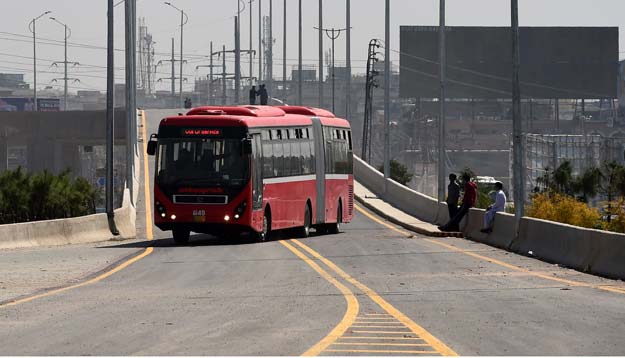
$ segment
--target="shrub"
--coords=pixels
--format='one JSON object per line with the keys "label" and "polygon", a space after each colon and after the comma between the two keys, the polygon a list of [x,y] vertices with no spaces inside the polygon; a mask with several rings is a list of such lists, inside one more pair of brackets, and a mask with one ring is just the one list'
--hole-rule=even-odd
{"label": "shrub", "polygon": [[611,220],[605,224],[606,228],[611,231],[622,233],[625,233],[625,198],[621,197],[618,201],[611,203],[610,207],[612,208],[611,212],[607,214],[611,216]]}
{"label": "shrub", "polygon": [[29,174],[19,169],[6,171],[0,175],[0,224],[6,224],[31,221],[48,220],[88,215],[94,213],[99,200],[99,191],[84,178],[71,178],[68,169],[57,176],[47,171],[37,174]]}
{"label": "shrub", "polygon": [[601,215],[596,209],[588,207],[586,203],[581,202],[570,196],[556,193],[551,194],[547,193],[540,193],[534,195],[525,215],[535,218],[552,221],[588,228],[602,228],[601,219]]}
{"label": "shrub", "polygon": [[[414,175],[414,174],[408,172],[408,168],[406,166],[395,160],[390,160],[390,173],[391,179],[403,185],[405,185],[411,181]],[[383,173],[385,167],[381,166],[377,169]]]}

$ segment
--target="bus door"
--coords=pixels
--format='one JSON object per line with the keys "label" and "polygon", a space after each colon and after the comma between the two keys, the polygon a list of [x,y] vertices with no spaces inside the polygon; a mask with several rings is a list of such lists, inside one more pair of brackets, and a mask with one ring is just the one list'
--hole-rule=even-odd
{"label": "bus door", "polygon": [[325,223],[326,216],[325,209],[325,197],[326,193],[325,170],[325,145],[322,126],[319,118],[315,117],[312,119],[313,127],[315,155],[316,185],[316,224],[320,224]]}
{"label": "bus door", "polygon": [[262,151],[261,134],[253,134],[252,141],[252,154],[253,158],[252,163],[253,163],[252,172],[252,210],[258,210],[262,209],[263,203],[263,160]]}

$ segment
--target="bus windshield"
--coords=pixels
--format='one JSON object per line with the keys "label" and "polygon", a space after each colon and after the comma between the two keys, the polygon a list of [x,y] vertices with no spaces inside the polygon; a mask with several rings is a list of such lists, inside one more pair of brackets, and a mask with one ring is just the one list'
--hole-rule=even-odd
{"label": "bus windshield", "polygon": [[156,180],[161,185],[177,187],[182,185],[187,186],[216,186],[239,187],[246,184],[249,174],[249,156],[243,154],[241,138],[235,138],[231,139],[217,138],[206,139],[167,139],[159,140],[159,146],[157,162],[157,173]]}

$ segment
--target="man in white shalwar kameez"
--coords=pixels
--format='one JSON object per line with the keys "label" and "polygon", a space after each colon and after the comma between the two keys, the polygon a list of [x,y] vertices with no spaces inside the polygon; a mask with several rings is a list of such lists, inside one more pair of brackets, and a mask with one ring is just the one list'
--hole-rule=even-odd
{"label": "man in white shalwar kameez", "polygon": [[483,228],[481,231],[485,233],[489,233],[492,232],[493,223],[497,212],[504,212],[507,198],[503,190],[503,184],[500,182],[495,182],[495,188],[496,192],[495,195],[495,200],[494,204],[489,207],[486,212],[484,216],[484,223]]}

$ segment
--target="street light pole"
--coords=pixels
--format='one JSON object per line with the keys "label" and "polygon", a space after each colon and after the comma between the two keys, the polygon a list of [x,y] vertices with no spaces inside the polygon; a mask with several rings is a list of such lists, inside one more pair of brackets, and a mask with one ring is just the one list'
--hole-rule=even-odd
{"label": "street light pole", "polygon": [[113,164],[114,118],[114,80],[115,82],[114,72],[114,0],[108,0],[107,29],[107,90],[106,101],[107,105],[106,138],[106,171],[105,202],[107,216],[111,232],[115,235],[119,234],[114,221],[113,186]]}
{"label": "street light pole", "polygon": [[329,29],[322,29],[326,34],[332,43],[332,62],[331,67],[332,71],[331,75],[332,79],[332,111],[336,114],[335,101],[335,40],[338,39],[342,31],[344,31],[347,29],[340,29],[333,28]]}
{"label": "street light pole", "polygon": [[303,77],[302,73],[303,69],[302,58],[303,54],[302,41],[303,30],[302,19],[302,0],[299,0],[298,19],[299,24],[298,35],[298,101],[297,105],[303,105]]}
{"label": "street light pole", "polygon": [[385,68],[384,103],[384,178],[390,178],[390,76],[390,34],[390,0],[386,0],[385,11]]}
{"label": "street light pole", "polygon": [[346,70],[347,74],[346,85],[346,99],[345,118],[350,122],[351,112],[351,78],[352,74],[351,63],[351,0],[346,0]]}
{"label": "street light pole", "polygon": [[[252,50],[253,48],[253,11],[252,2],[255,0],[249,0],[249,49]],[[253,51],[250,51],[249,56],[249,72],[250,82],[249,81],[250,88],[253,84]]]}
{"label": "street light pole", "polygon": [[175,6],[170,2],[165,2],[163,3],[179,11],[181,16],[180,23],[181,32],[180,45],[180,77],[179,81],[180,91],[180,103],[181,107],[184,107],[183,92],[183,79],[184,81],[183,68],[184,63],[183,54],[183,50],[184,30],[184,26],[188,21],[188,17],[184,10],[180,9]]}
{"label": "street light pole", "polygon": [[282,88],[283,94],[283,100],[286,104],[288,95],[287,94],[287,60],[286,62],[287,54],[287,0],[284,0],[283,9],[283,72],[283,90]]}
{"label": "street light pole", "polygon": [[323,108],[324,104],[324,100],[323,75],[323,19],[323,0],[319,0],[319,17],[318,21],[319,23],[318,27],[319,31],[318,35],[319,41],[319,60],[318,58],[319,64],[319,86],[318,90],[319,100],[319,107]]}
{"label": "street light pole", "polygon": [[258,49],[259,47],[258,56],[258,64],[259,68],[258,75],[258,82],[260,85],[260,83],[263,79],[263,71],[262,69],[263,65],[262,61],[263,53],[262,39],[263,35],[262,26],[263,21],[262,20],[262,0],[258,0],[258,11],[259,21],[258,28],[259,26],[258,36]]}
{"label": "street light pole", "polygon": [[520,71],[520,55],[519,32],[518,5],[518,0],[511,0],[511,19],[513,70],[513,113],[513,168],[514,194],[516,230],[518,230],[520,220],[524,214],[525,191],[524,180],[524,165],[522,124],[521,109],[521,97],[519,71]]}
{"label": "street light pole", "polygon": [[47,14],[51,13],[51,11],[46,11],[39,16],[34,18],[29,24],[29,28],[33,35],[33,68],[34,78],[33,91],[34,111],[38,111],[38,107],[37,84],[37,68],[36,45],[36,21]]}
{"label": "street light pole", "polygon": [[[54,21],[64,27],[64,62],[63,60],[64,68],[64,111],[67,111],[68,91],[68,63],[67,50],[68,40],[71,35],[71,31],[66,24],[61,22],[54,17],[50,17],[51,20]],[[57,64],[58,62],[52,63]]]}
{"label": "street light pole", "polygon": [[446,168],[445,164],[446,152],[446,109],[445,105],[446,93],[446,45],[445,22],[445,13],[446,11],[445,0],[440,0],[440,9],[439,14],[440,18],[439,27],[439,74],[440,86],[439,109],[439,124],[438,147],[438,201],[441,202],[445,200],[445,176]]}

